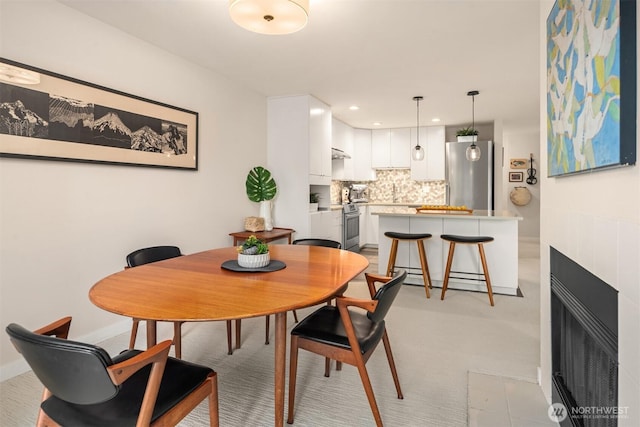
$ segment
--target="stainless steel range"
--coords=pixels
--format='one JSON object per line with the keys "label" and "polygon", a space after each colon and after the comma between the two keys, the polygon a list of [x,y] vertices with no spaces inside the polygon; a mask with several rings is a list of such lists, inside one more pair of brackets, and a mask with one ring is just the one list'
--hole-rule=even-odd
{"label": "stainless steel range", "polygon": [[360,210],[358,205],[351,203],[343,204],[343,228],[342,249],[360,253],[359,237],[360,225]]}

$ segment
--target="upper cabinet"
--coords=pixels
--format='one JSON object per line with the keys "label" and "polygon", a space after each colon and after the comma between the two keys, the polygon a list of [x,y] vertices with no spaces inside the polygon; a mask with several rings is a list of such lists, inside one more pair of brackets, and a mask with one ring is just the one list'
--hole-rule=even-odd
{"label": "upper cabinet", "polygon": [[309,96],[309,164],[310,184],[315,185],[330,185],[331,181],[331,159],[332,117],[330,107],[322,102],[313,97]]}
{"label": "upper cabinet", "polygon": [[411,147],[410,128],[399,128],[397,129],[380,129],[372,130],[372,138],[371,142],[372,152],[372,168],[410,168],[410,151]]}
{"label": "upper cabinet", "polygon": [[[411,178],[418,181],[445,180],[445,126],[430,126],[428,127],[420,127],[420,145],[425,149],[425,159],[418,161],[411,160]],[[416,128],[411,128],[411,148],[417,144],[417,135]]]}
{"label": "upper cabinet", "polygon": [[341,150],[350,156],[350,159],[338,159],[332,160],[332,179],[337,180],[342,180],[347,181],[354,180],[354,160],[356,156],[356,152],[354,149],[354,136],[355,130],[348,125],[334,118],[332,120],[332,136],[331,147]]}
{"label": "upper cabinet", "polygon": [[353,164],[353,181],[367,181],[376,179],[376,173],[372,166],[372,131],[367,129],[354,129],[354,140],[353,138],[354,148],[353,153],[351,153]]}

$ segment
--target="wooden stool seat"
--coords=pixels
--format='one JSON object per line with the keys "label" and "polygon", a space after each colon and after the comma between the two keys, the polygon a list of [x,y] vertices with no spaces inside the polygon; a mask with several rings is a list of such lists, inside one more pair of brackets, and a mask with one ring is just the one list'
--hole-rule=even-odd
{"label": "wooden stool seat", "polygon": [[493,294],[483,245],[485,243],[492,242],[495,238],[488,236],[476,236],[448,235],[444,234],[439,237],[450,243],[444,279],[441,295],[441,300],[443,300],[448,286],[455,247],[456,244],[477,244],[482,264],[484,278],[487,288],[491,307],[494,306]]}
{"label": "wooden stool seat", "polygon": [[400,241],[415,241],[417,245],[419,254],[424,285],[427,298],[430,298],[430,293],[429,289],[432,288],[431,280],[424,245],[424,240],[431,238],[433,234],[427,233],[405,233],[388,231],[384,233],[385,236],[392,239],[392,243],[389,258],[386,276],[392,277],[394,272],[397,253],[398,243]]}

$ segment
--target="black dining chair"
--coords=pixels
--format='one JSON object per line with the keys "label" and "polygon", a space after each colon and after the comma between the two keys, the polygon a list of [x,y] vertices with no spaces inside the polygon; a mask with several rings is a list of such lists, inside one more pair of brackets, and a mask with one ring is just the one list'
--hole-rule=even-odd
{"label": "black dining chair", "polygon": [[16,349],[20,352],[44,387],[42,399],[36,426],[174,426],[207,398],[209,407],[209,422],[211,426],[219,426],[217,375],[211,368],[168,357],[171,341],[167,340],[145,351],[127,350],[112,358],[105,350],[98,346],[67,340],[72,317],[66,317],[33,332],[15,323],[8,325],[6,331]]}
{"label": "black dining chair", "polygon": [[[384,320],[407,275],[406,270],[399,270],[393,278],[365,273],[372,300],[359,299],[341,296],[336,298],[336,306],[326,305],[312,313],[295,326],[291,332],[291,340],[289,386],[288,423],[292,424],[294,420],[294,406],[297,370],[298,350],[303,349],[324,356],[328,360],[332,359],[357,367],[377,426],[382,426],[382,419],[375,398],[367,370],[365,365],[382,339],[399,400],[403,397]],[[367,314],[348,308],[353,307],[365,310]],[[385,284],[377,290],[375,284],[379,282]],[[325,377],[330,375],[325,363]]]}
{"label": "black dining chair", "polygon": [[[301,239],[293,240],[292,244],[297,245],[317,246],[341,249],[341,243],[333,240],[318,238],[305,238]],[[270,329],[270,317],[268,314],[265,318],[265,344],[269,345]],[[236,348],[240,348],[241,334],[241,321],[239,318],[236,322]],[[298,323],[298,317],[296,311],[292,310],[295,322]]]}
{"label": "black dining chair", "polygon": [[[156,246],[139,249],[131,253],[126,256],[127,268],[135,267],[146,264],[182,256],[181,250],[175,246]],[[175,355],[176,358],[181,358],[181,327],[183,322],[175,321],[174,323],[174,336],[173,340]],[[139,323],[142,319],[132,318],[133,322],[129,346],[129,349],[134,349]],[[226,321],[227,332],[228,354],[232,354],[233,350],[232,343],[231,320]]]}

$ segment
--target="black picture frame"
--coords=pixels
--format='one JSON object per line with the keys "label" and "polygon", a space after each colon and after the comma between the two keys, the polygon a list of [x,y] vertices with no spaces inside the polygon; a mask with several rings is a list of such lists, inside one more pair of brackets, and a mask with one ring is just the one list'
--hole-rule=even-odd
{"label": "black picture frame", "polygon": [[523,182],[524,178],[524,176],[523,172],[509,172],[509,182]]}
{"label": "black picture frame", "polygon": [[41,69],[0,57],[0,64],[39,74],[39,84],[25,84],[7,81],[0,77],[0,157],[67,161],[193,170],[198,170],[198,113]]}

